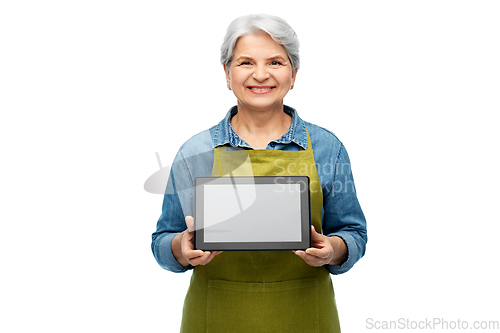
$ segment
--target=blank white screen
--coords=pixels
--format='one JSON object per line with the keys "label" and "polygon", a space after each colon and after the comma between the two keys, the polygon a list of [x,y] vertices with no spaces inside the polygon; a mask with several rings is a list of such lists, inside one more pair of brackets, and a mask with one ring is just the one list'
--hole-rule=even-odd
{"label": "blank white screen", "polygon": [[206,242],[278,242],[301,241],[300,184],[237,184],[235,188],[232,184],[224,185],[208,185],[204,186],[204,237]]}

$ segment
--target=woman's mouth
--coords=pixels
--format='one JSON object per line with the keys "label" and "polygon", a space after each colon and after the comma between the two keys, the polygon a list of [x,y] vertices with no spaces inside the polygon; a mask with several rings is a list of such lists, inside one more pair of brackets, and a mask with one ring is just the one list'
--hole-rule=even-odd
{"label": "woman's mouth", "polygon": [[248,89],[254,93],[259,94],[263,94],[271,92],[274,87],[268,86],[249,86]]}

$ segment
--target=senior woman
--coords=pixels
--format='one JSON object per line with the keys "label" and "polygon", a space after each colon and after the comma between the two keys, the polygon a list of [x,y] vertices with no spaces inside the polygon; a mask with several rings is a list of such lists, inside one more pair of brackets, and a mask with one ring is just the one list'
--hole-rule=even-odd
{"label": "senior woman", "polygon": [[[364,254],[367,240],[365,219],[356,196],[348,155],[342,143],[330,131],[301,119],[295,109],[284,105],[283,99],[294,86],[299,67],[298,40],[292,28],[282,18],[266,15],[251,15],[238,18],[229,25],[221,50],[221,59],[228,87],[236,95],[237,103],[218,124],[194,136],[182,145],[173,163],[156,231],[153,235],[152,248],[155,258],[161,267],[178,273],[194,269],[184,304],[181,332],[288,332],[341,332],[330,274],[340,274],[349,270]],[[304,251],[203,251],[193,249],[194,178],[227,175],[227,170],[235,171],[234,175],[245,176],[307,175],[310,179],[312,237],[312,247]],[[247,154],[250,168],[243,168],[232,165],[242,151]]]}

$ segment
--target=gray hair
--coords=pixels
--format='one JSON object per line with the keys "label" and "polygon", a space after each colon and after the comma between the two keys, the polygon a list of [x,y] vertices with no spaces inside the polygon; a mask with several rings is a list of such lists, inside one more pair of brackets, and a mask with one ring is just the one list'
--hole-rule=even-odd
{"label": "gray hair", "polygon": [[300,64],[299,51],[299,41],[295,32],[286,21],[278,17],[265,14],[254,14],[239,17],[232,21],[229,26],[221,48],[221,56],[220,60],[223,65],[229,66],[233,58],[233,54],[236,43],[239,38],[245,35],[254,35],[261,31],[269,34],[272,39],[283,47],[288,55],[292,68],[299,68]]}

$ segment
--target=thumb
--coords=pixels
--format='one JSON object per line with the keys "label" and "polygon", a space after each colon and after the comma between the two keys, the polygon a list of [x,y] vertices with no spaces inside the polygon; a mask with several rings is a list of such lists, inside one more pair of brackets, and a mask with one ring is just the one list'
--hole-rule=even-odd
{"label": "thumb", "polygon": [[317,240],[321,238],[319,233],[317,233],[313,225],[311,225],[311,239],[313,240]]}
{"label": "thumb", "polygon": [[185,219],[186,225],[189,231],[189,232],[193,232],[194,228],[194,218],[191,216],[186,216]]}

